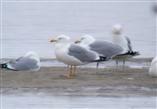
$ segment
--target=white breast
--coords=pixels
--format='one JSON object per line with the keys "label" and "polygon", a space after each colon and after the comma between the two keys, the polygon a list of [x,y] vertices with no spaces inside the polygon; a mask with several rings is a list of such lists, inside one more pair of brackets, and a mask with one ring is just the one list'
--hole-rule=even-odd
{"label": "white breast", "polygon": [[153,60],[150,67],[149,71],[149,75],[154,76],[156,76],[157,78],[157,58],[153,59]]}
{"label": "white breast", "polygon": [[74,57],[69,55],[68,53],[68,49],[70,46],[70,44],[67,45],[62,46],[60,44],[59,46],[55,48],[55,53],[57,60],[66,64],[71,65],[76,65],[74,66],[85,64],[83,63]]}
{"label": "white breast", "polygon": [[113,43],[118,45],[122,47],[125,53],[126,51],[127,53],[128,49],[127,40],[125,39],[126,38],[121,35],[113,35]]}

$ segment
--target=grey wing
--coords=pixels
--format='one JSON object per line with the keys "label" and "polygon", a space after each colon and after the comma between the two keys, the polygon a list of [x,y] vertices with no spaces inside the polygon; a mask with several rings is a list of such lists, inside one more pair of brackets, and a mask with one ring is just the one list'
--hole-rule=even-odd
{"label": "grey wing", "polygon": [[92,50],[100,54],[100,55],[104,55],[102,56],[106,57],[113,58],[111,57],[118,55],[119,53],[120,55],[123,50],[121,47],[115,44],[105,41],[95,41],[95,42],[89,45],[91,50]]}
{"label": "grey wing", "polygon": [[132,51],[132,47],[131,40],[130,41],[129,37],[125,36],[126,40],[127,40],[128,50],[131,51]]}
{"label": "grey wing", "polygon": [[7,63],[11,64],[15,64],[19,61],[25,57],[20,57],[15,60],[11,60]]}
{"label": "grey wing", "polygon": [[16,62],[12,62],[8,63],[13,67],[13,69],[18,71],[21,70],[30,70],[40,67],[36,64],[39,63],[34,59],[32,59],[24,57],[22,59],[21,57],[18,61],[17,59]]}
{"label": "grey wing", "polygon": [[94,52],[87,50],[84,48],[77,45],[72,44],[69,49],[69,50],[68,54],[75,57],[76,58],[82,62],[91,62],[95,60],[96,58],[96,54]]}

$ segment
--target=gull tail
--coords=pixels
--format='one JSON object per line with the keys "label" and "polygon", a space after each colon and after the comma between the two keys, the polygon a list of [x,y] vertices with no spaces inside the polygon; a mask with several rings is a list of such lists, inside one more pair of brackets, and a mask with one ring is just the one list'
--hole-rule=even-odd
{"label": "gull tail", "polygon": [[128,55],[129,54],[133,56],[137,56],[141,54],[140,53],[136,51],[128,51]]}
{"label": "gull tail", "polygon": [[0,68],[4,68],[7,69],[7,63],[3,63],[5,64],[0,64]]}
{"label": "gull tail", "polygon": [[8,67],[8,63],[2,63],[4,64],[0,64],[0,68],[2,69],[6,69],[9,70],[18,71],[14,69]]}
{"label": "gull tail", "polygon": [[107,61],[112,58],[101,56],[99,56],[99,59],[91,61],[94,62],[100,62]]}
{"label": "gull tail", "polygon": [[124,55],[136,56],[140,55],[140,53],[136,51],[128,51],[128,52],[121,54],[116,55],[119,56],[126,56]]}

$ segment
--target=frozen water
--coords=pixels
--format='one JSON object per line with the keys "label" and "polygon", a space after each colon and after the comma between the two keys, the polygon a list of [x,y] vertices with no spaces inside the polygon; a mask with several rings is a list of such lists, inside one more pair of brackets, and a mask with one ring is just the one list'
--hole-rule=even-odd
{"label": "frozen water", "polygon": [[51,37],[61,34],[66,34],[70,36],[74,39],[76,39],[81,35],[86,34],[90,34],[97,38],[99,38],[102,40],[107,40],[111,41],[111,27],[116,23],[121,23],[124,27],[125,35],[131,38],[133,45],[134,49],[140,51],[142,57],[151,57],[155,56],[156,49],[155,22],[155,17],[151,10],[152,2],[101,2],[56,2],[4,2],[2,9],[3,14],[2,19],[2,52],[2,57],[7,58],[15,58],[20,56],[24,54],[29,51],[36,51],[41,57],[48,58],[53,58],[54,56],[53,45],[48,42]]}
{"label": "frozen water", "polygon": [[2,98],[2,108],[5,109],[156,109],[156,101],[157,97],[128,97],[130,98],[124,97],[101,97],[82,96],[51,96],[35,95],[29,94],[31,95],[24,95],[20,96],[14,95],[3,95]]}

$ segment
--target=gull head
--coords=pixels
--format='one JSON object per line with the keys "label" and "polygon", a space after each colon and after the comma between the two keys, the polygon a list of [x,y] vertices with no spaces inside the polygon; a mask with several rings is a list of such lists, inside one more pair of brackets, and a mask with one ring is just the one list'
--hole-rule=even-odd
{"label": "gull head", "polygon": [[122,33],[122,25],[118,24],[117,24],[113,26],[112,29],[112,33],[118,35]]}
{"label": "gull head", "polygon": [[70,37],[65,35],[61,35],[57,36],[57,37],[50,40],[51,43],[55,43],[54,42],[56,43],[61,42],[69,42],[70,41]]}
{"label": "gull head", "polygon": [[90,44],[95,41],[94,37],[90,35],[83,35],[83,37],[82,35],[80,39],[75,41],[76,44],[88,44],[86,45]]}

